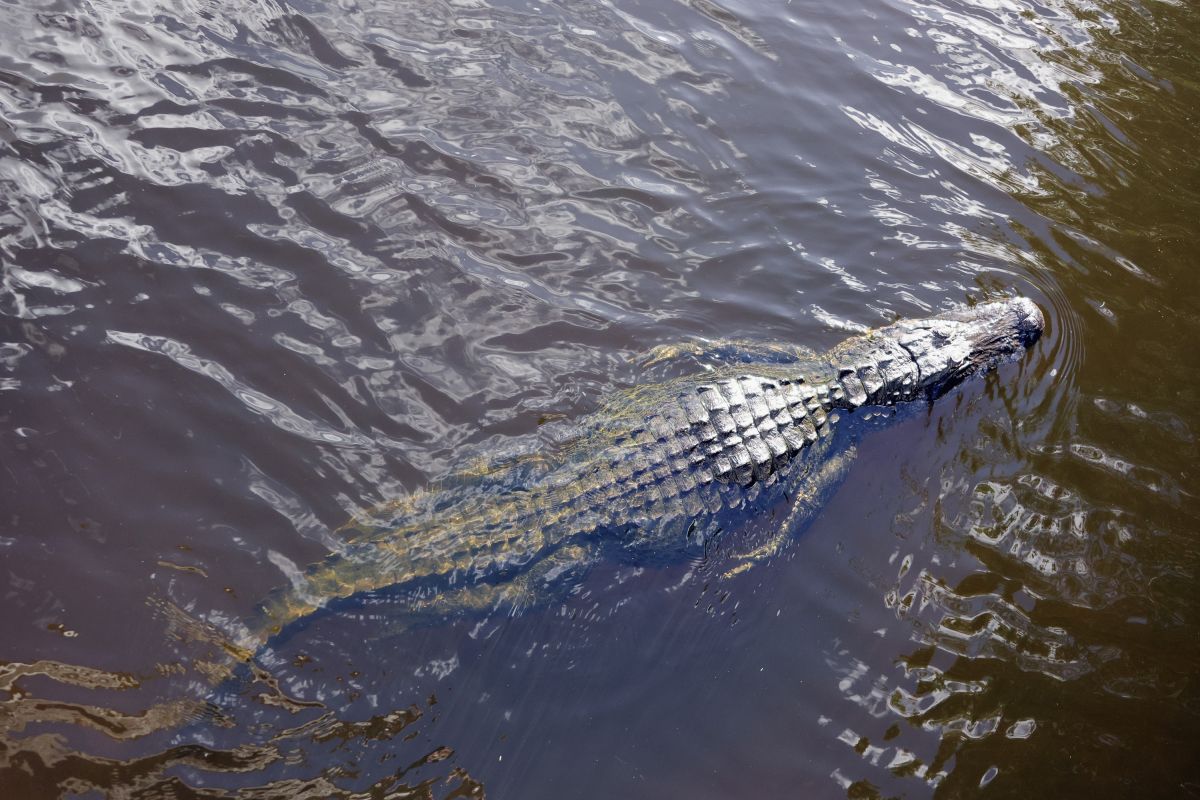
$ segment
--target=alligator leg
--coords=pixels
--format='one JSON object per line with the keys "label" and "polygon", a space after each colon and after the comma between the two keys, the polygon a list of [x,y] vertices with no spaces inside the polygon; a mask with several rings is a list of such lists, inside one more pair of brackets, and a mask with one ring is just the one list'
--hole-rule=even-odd
{"label": "alligator leg", "polygon": [[749,341],[732,339],[719,339],[706,341],[660,344],[645,354],[639,363],[643,369],[665,365],[671,366],[689,362],[697,363],[703,366],[726,366],[734,364],[756,364],[783,365],[814,358],[816,354],[802,347],[779,343]]}
{"label": "alligator leg", "polygon": [[722,575],[726,578],[730,578],[778,555],[799,529],[814,518],[822,505],[846,476],[857,453],[855,446],[850,447],[829,457],[822,466],[806,480],[793,499],[788,514],[766,542],[753,550],[736,556],[737,563]]}

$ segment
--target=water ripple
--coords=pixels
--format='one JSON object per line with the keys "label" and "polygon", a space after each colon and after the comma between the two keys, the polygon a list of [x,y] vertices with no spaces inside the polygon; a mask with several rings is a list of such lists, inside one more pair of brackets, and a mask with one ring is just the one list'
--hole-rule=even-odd
{"label": "water ripple", "polygon": [[[0,39],[0,425],[5,666],[0,671],[0,779],[21,772],[29,797],[70,791],[339,796],[478,796],[477,771],[497,795],[598,793],[723,794],[930,794],[1179,793],[1195,722],[1196,341],[1196,19],[1186,4],[1123,5],[1105,0],[890,0],[885,4],[720,0],[329,3],[89,0],[6,5]],[[1027,360],[864,438],[864,456],[813,531],[764,569],[721,583],[697,565],[614,564],[557,607],[402,633],[395,597],[337,610],[273,654],[250,686],[210,686],[229,672],[215,629],[235,630],[271,587],[341,544],[345,522],[410,497],[448,473],[540,450],[619,387],[657,375],[640,354],[676,342],[775,341],[818,348],[891,319],[1012,293],[1032,297],[1047,314],[1048,333]],[[455,753],[423,732],[404,749],[413,772],[395,771],[389,749],[438,719]],[[329,715],[294,720],[284,693],[328,703]],[[165,635],[143,607],[147,594],[177,601]],[[696,771],[696,742],[724,755]],[[220,711],[181,706],[179,696],[211,698]]]}

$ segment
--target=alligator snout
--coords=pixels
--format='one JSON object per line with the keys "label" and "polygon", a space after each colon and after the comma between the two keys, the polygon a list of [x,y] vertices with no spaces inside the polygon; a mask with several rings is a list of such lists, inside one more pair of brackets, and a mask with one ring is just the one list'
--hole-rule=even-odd
{"label": "alligator snout", "polygon": [[1016,298],[1010,302],[1017,319],[1016,325],[1019,339],[1023,347],[1029,347],[1038,341],[1045,328],[1045,319],[1039,307],[1032,301],[1027,298]]}
{"label": "alligator snout", "polygon": [[901,321],[878,331],[876,335],[892,339],[907,353],[916,367],[918,378],[910,393],[924,392],[931,396],[940,396],[971,376],[991,369],[1018,356],[1039,339],[1044,329],[1045,319],[1037,305],[1027,298],[1011,298],[945,312],[926,319]]}

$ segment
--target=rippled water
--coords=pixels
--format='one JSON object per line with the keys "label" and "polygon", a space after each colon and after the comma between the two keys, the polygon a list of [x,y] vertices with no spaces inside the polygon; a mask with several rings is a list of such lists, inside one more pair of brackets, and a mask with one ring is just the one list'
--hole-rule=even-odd
{"label": "rippled water", "polygon": [[[1082,0],[850,0],[372,3],[0,2],[0,405],[0,788],[4,797],[681,797],[996,796],[1195,796],[1200,793],[1200,614],[1196,436],[1200,295],[1194,239],[1200,231],[1200,16],[1186,2]],[[779,341],[823,348],[864,327],[1004,293],[1029,296],[1045,309],[1051,328],[1030,358],[862,438],[857,463],[816,521],[773,562],[721,581],[721,552],[702,564],[608,564],[581,578],[570,596],[406,630],[400,604],[370,598],[328,611],[280,644],[253,675],[229,680],[223,635],[300,566],[340,547],[346,521],[482,459],[544,447],[552,429],[643,378],[643,355],[657,345],[708,339]]]}

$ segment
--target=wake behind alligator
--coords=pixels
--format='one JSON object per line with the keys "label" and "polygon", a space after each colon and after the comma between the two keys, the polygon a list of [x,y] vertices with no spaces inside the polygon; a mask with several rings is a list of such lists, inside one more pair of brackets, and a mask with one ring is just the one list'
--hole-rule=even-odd
{"label": "wake behind alligator", "polygon": [[344,551],[320,561],[264,602],[239,643],[249,655],[331,602],[385,589],[403,599],[406,617],[445,616],[535,602],[604,557],[633,562],[673,559],[702,549],[711,538],[782,502],[791,509],[770,539],[736,558],[732,573],[773,555],[844,471],[852,450],[831,445],[840,417],[939,397],[965,380],[1020,356],[1042,333],[1045,321],[1035,303],[1018,297],[951,311],[922,320],[902,321],[849,339],[820,356],[789,364],[743,351],[737,364],[703,376],[682,378],[625,391],[580,423],[580,436],[552,452],[532,454],[502,469],[397,502],[361,526]]}

